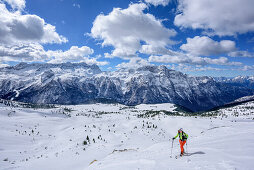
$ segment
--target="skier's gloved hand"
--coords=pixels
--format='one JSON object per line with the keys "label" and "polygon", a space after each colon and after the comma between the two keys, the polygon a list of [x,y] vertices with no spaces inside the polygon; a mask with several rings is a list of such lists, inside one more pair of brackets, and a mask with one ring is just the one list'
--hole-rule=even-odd
{"label": "skier's gloved hand", "polygon": [[173,136],[172,140],[176,139],[174,138]]}

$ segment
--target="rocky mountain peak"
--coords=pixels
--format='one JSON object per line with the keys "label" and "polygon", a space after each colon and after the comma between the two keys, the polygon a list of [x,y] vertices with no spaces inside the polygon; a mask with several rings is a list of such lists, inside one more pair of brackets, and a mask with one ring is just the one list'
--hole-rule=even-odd
{"label": "rocky mountain peak", "polygon": [[85,63],[75,63],[45,64],[35,63],[31,64],[21,63],[15,66],[2,68],[0,72],[0,98],[25,102],[34,103],[72,104],[77,104],[86,103],[100,99],[117,102],[128,105],[134,105],[144,103],[173,103],[184,106],[189,109],[196,111],[204,110],[233,101],[241,97],[254,94],[253,88],[241,85],[234,82],[221,81],[217,81],[213,78],[205,76],[199,77],[193,77],[174,70],[169,69],[165,66],[158,66],[152,65],[135,68],[122,69],[112,72],[102,72],[97,65],[89,65]]}

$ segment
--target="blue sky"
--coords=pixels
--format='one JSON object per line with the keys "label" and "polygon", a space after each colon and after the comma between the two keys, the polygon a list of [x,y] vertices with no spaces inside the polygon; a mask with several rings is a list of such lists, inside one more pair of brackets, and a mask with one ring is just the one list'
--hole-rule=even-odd
{"label": "blue sky", "polygon": [[3,27],[0,31],[0,66],[14,65],[20,62],[46,62],[50,63],[73,62],[86,62],[90,64],[98,64],[103,71],[113,70],[123,67],[137,67],[143,65],[165,65],[169,68],[177,70],[193,75],[225,76],[254,75],[254,12],[252,8],[254,4],[253,0],[226,0],[222,2],[218,0],[147,0],[139,1],[117,0],[14,0],[0,0],[0,23]]}

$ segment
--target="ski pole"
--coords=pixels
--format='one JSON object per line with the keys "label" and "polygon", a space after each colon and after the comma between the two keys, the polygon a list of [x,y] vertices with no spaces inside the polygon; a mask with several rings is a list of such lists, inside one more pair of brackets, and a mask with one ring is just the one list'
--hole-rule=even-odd
{"label": "ski pole", "polygon": [[188,146],[187,148],[188,144],[187,146],[187,140],[186,142],[186,153],[188,153],[188,148],[187,150]]}
{"label": "ski pole", "polygon": [[172,159],[172,152],[174,139],[172,141],[171,152],[171,156],[170,156]]}

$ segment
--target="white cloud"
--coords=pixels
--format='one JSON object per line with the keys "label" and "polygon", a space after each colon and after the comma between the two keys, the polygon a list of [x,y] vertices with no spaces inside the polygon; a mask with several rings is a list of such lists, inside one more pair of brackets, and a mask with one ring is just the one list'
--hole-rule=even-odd
{"label": "white cloud", "polygon": [[[105,65],[109,63],[105,61],[98,61],[99,56],[95,57],[90,57],[90,55],[94,53],[93,49],[86,46],[79,47],[77,46],[73,46],[69,49],[65,51],[59,50],[54,51],[50,50],[46,51],[41,44],[50,43],[64,43],[68,41],[65,37],[62,36],[57,33],[54,26],[45,22],[42,18],[36,15],[31,15],[24,12],[23,10],[25,7],[25,0],[0,0],[0,26],[0,59],[1,63],[7,63],[11,61],[20,62],[22,61],[27,62],[34,62],[38,61],[43,62],[57,63],[66,62],[85,62],[89,64]],[[7,9],[6,4],[10,5],[12,9],[10,10]],[[76,7],[81,7],[77,4],[75,4]]]}
{"label": "white cloud", "polygon": [[178,10],[179,14],[176,15],[174,23],[178,26],[187,28],[200,29],[198,28],[204,29],[208,32],[212,32],[212,33],[220,36],[229,35],[235,35],[238,33],[242,34],[250,31],[254,31],[254,9],[253,11],[254,1],[252,0],[179,0]]}
{"label": "white cloud", "polygon": [[151,55],[148,60],[149,62],[164,63],[190,64],[193,65],[210,65],[208,64],[220,65],[239,66],[243,64],[240,62],[230,62],[227,57],[214,58],[204,57],[200,57],[200,55],[202,55],[206,56],[216,54],[227,53],[233,50],[235,50],[235,44],[233,41],[225,40],[218,42],[214,41],[207,37],[198,37],[198,36],[191,39],[187,39],[187,44],[182,45],[181,48],[182,49],[188,52],[188,53],[174,51],[169,49],[163,48],[159,48],[155,46],[144,45],[143,44],[142,49],[146,53]]}
{"label": "white cloud", "polygon": [[238,66],[243,64],[239,62],[231,62],[225,57],[221,57],[217,59],[214,59],[206,57],[201,57],[189,55],[179,53],[178,55],[173,55],[175,56],[169,55],[155,56],[153,55],[149,57],[149,62],[166,63],[172,63],[185,64],[202,65],[214,64],[215,65],[225,65]]}
{"label": "white cloud", "polygon": [[114,56],[112,56],[112,55],[108,53],[104,53],[104,57],[107,58],[114,58]]}
{"label": "white cloud", "polygon": [[79,48],[78,46],[72,46],[69,50],[63,51],[62,50],[54,51],[50,50],[46,52],[48,56],[53,57],[55,58],[50,61],[51,63],[55,63],[71,61],[77,61],[84,60],[84,57],[90,55],[94,53],[93,49],[90,48],[86,46],[83,46]]}
{"label": "white cloud", "polygon": [[177,33],[173,30],[171,30],[164,27],[160,20],[157,20],[153,15],[142,13],[148,7],[143,3],[138,4],[132,4],[126,9],[114,8],[112,12],[107,15],[101,14],[97,16],[93,24],[90,35],[94,38],[98,39],[103,40],[102,45],[103,46],[109,45],[115,48],[110,56],[125,57],[133,57],[137,56],[137,52],[141,50],[143,44],[148,45],[159,47],[165,47],[174,42],[170,40],[170,37],[175,35]]}
{"label": "white cloud", "polygon": [[206,36],[201,36],[203,37],[197,36],[193,37],[195,38],[187,38],[187,43],[182,45],[180,48],[185,51],[189,52],[189,53],[194,55],[203,56],[218,55],[223,54],[234,51],[236,49],[234,41],[228,40],[215,41],[210,38]]}
{"label": "white cloud", "polygon": [[24,45],[2,46],[0,46],[0,57],[1,61],[7,62],[12,61],[21,62],[19,61],[28,62],[34,62],[36,61],[53,63],[74,62],[85,62],[89,64],[105,65],[109,63],[105,61],[97,61],[97,59],[101,56],[93,57],[88,56],[94,53],[93,49],[90,48],[86,46],[79,47],[75,46],[73,46],[69,49],[65,51],[59,50],[54,51],[50,50],[46,51],[47,50],[44,50],[43,46],[39,44],[26,44]]}
{"label": "white cloud", "polygon": [[3,44],[32,43],[60,43],[67,42],[67,39],[57,33],[54,26],[45,22],[44,19],[43,19],[36,15],[32,15],[28,14],[23,15],[20,11],[10,11],[7,9],[5,4],[1,3],[1,0],[0,3],[0,26],[1,24],[0,31],[0,43]]}
{"label": "white cloud", "polygon": [[219,68],[207,66],[199,66],[199,65],[197,66],[185,64],[177,64],[179,65],[175,65],[169,66],[170,68],[176,70],[183,71],[187,72],[186,71],[190,72],[189,71],[193,72],[202,71],[223,71],[228,69],[223,68]]}
{"label": "white cloud", "polygon": [[172,64],[168,65],[169,68],[175,70],[177,70],[183,72],[196,72],[205,71],[203,72],[210,71],[227,71],[225,70],[234,71],[253,71],[254,69],[254,65],[245,65],[237,67],[232,67],[234,68],[228,67],[219,68],[215,67],[207,66],[197,65],[181,64]]}
{"label": "white cloud", "polygon": [[11,7],[13,9],[19,10],[23,10],[25,7],[26,1],[24,0],[0,0],[1,3],[1,1],[4,2],[8,3]]}
{"label": "white cloud", "polygon": [[254,65],[248,66],[250,65],[246,65],[244,66],[238,70],[242,71],[253,71],[254,69]]}
{"label": "white cloud", "polygon": [[235,52],[231,52],[230,51],[229,56],[234,57],[254,57],[254,54],[247,51],[233,51]]}
{"label": "white cloud", "polygon": [[161,55],[170,53],[170,50],[165,48],[165,47],[158,46],[152,45],[142,45],[140,50],[139,50],[141,53],[153,55]]}
{"label": "white cloud", "polygon": [[18,45],[7,45],[1,46],[0,44],[0,58],[1,60],[6,62],[13,61],[17,61],[17,62],[21,61],[26,62],[41,61],[45,61],[49,59],[49,57],[43,47],[39,44],[22,44]]}
{"label": "white cloud", "polygon": [[209,67],[197,67],[192,70],[195,71],[222,71],[229,70],[224,68],[219,68],[213,67],[207,66]]}
{"label": "white cloud", "polygon": [[6,67],[10,66],[8,64],[4,64],[0,63],[0,68]]}
{"label": "white cloud", "polygon": [[155,6],[162,5],[163,6],[167,6],[170,1],[171,0],[145,0],[145,2],[151,4]]}
{"label": "white cloud", "polygon": [[88,64],[106,65],[109,64],[107,61],[98,61],[96,60],[102,57],[99,55],[95,57],[88,56],[94,53],[94,50],[86,46],[79,47],[75,46],[72,46],[69,50],[65,51],[60,50],[56,51],[47,51],[47,55],[51,57],[52,59],[48,62],[52,63],[56,63],[71,62],[84,62]]}
{"label": "white cloud", "polygon": [[146,60],[142,58],[138,57],[134,57],[130,59],[129,62],[124,62],[117,65],[116,68],[120,69],[124,68],[124,69],[128,68],[126,69],[134,68],[138,68],[144,66],[151,65],[153,64],[151,64]]}

